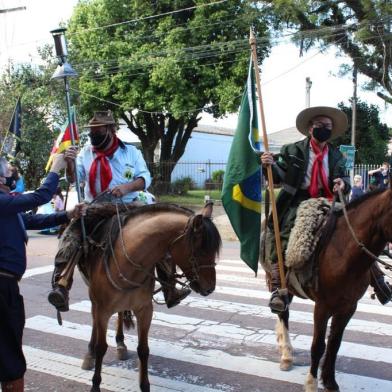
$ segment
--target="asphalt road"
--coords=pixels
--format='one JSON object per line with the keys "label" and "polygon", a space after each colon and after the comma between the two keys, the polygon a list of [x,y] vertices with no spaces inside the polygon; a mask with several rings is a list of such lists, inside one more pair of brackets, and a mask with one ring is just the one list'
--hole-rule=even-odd
{"label": "asphalt road", "polygon": [[[150,336],[150,352],[149,371],[152,391],[231,391],[296,392],[302,391],[310,360],[309,351],[312,333],[312,302],[296,299],[291,308],[291,331],[295,353],[295,366],[290,372],[279,371],[279,356],[275,342],[274,326],[276,320],[267,307],[269,295],[266,289],[262,271],[257,277],[239,260],[239,247],[237,242],[224,241],[223,251],[217,268],[218,274],[216,291],[207,298],[192,294],[180,305],[168,310],[165,305],[156,305]],[[64,326],[58,327],[54,310],[46,299],[50,286],[52,263],[57,246],[57,238],[32,232],[28,246],[28,269],[20,285],[25,300],[26,324],[24,336],[24,348],[28,364],[26,379],[26,391],[90,391],[92,372],[80,370],[81,359],[86,351],[90,332],[90,305],[86,287],[77,272],[71,295],[71,310],[63,316]],[[392,391],[392,304],[384,307],[371,300],[367,293],[361,301],[357,312],[347,327],[337,364],[337,379],[342,391],[352,392]],[[109,349],[104,359],[102,391],[137,391],[137,357],[135,351],[137,341],[134,330],[127,332],[126,340],[131,356],[129,360],[121,362],[115,358],[114,323],[112,319],[109,329],[108,338]]]}

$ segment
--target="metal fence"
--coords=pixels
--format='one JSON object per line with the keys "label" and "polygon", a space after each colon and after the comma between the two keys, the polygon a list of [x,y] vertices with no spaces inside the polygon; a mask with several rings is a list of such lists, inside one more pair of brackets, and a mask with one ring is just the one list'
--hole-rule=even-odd
{"label": "metal fence", "polygon": [[[217,189],[221,190],[223,175],[216,179],[217,172],[226,170],[227,162],[213,162],[209,160],[204,162],[178,162],[175,167],[171,175],[171,186],[173,187],[177,183],[181,183],[181,181],[187,182],[191,189]],[[354,175],[359,173],[362,177],[364,190],[368,189],[370,178],[368,174],[369,170],[379,169],[380,165],[372,164],[360,164],[354,166]],[[162,177],[167,178],[168,176],[163,173],[166,170],[170,171],[170,167],[174,164],[170,162],[160,168]]]}

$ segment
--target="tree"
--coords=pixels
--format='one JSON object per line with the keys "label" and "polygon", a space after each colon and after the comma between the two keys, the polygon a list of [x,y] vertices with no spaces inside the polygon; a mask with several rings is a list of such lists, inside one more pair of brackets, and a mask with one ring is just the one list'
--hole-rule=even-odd
{"label": "tree", "polygon": [[0,106],[2,110],[0,116],[0,135],[1,141],[5,137],[17,98],[21,95],[22,107],[22,133],[20,143],[20,149],[15,158],[15,163],[22,169],[27,189],[37,188],[45,174],[45,166],[50,154],[54,139],[58,135],[53,130],[53,124],[63,123],[62,106],[55,103],[59,101],[59,96],[55,89],[51,88],[50,77],[54,67],[37,67],[21,64],[16,66],[11,63],[0,78]]}
{"label": "tree", "polygon": [[300,46],[301,50],[306,50],[318,43],[325,47],[331,44],[336,46],[341,52],[350,57],[358,71],[370,78],[371,82],[367,87],[377,91],[377,95],[388,103],[392,103],[392,33],[391,29],[392,13],[392,2],[387,0],[328,0],[322,1],[300,0],[267,0],[275,14],[275,26],[278,30],[282,28],[282,24],[286,27],[297,29],[298,33],[294,35],[294,39]]}
{"label": "tree", "polygon": [[202,111],[212,113],[216,118],[237,109],[248,67],[249,55],[249,26],[253,24],[264,39],[259,41],[259,60],[266,56],[269,47],[266,22],[257,1],[231,0],[211,5],[202,0],[184,0],[180,2],[168,0],[153,1],[105,0],[81,1],[76,7],[70,21],[68,35],[72,63],[79,73],[78,88],[82,93],[80,99],[82,112],[91,114],[93,110],[110,108],[141,141],[143,153],[147,162],[154,163],[154,153],[159,146],[159,160],[150,166],[156,183],[169,184],[172,170],[184,152],[193,129],[197,126]]}
{"label": "tree", "polygon": [[[368,105],[367,103],[359,101],[357,105],[356,147],[355,162],[357,164],[379,164],[387,159],[389,136],[389,130],[386,124],[381,123],[379,116],[379,110],[377,106],[373,105]],[[334,140],[333,143],[336,147],[342,144],[351,144],[351,133],[347,132],[345,135]],[[349,119],[352,119],[352,110],[350,106],[346,106],[342,103],[338,105],[340,109],[345,112]],[[351,129],[351,122],[349,125],[349,129]]]}

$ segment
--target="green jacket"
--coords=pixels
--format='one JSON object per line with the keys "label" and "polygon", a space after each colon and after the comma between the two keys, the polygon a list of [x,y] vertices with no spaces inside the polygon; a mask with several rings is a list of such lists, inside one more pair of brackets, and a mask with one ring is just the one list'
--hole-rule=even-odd
{"label": "green jacket", "polygon": [[[275,184],[281,183],[282,187],[276,202],[278,214],[281,219],[295,197],[300,187],[304,180],[309,160],[309,147],[310,139],[309,137],[301,141],[285,145],[281,149],[280,154],[275,156],[276,164],[272,166],[274,179]],[[345,159],[338,149],[329,144],[328,156],[329,168],[329,184],[331,191],[333,187],[333,180],[340,177],[345,183],[344,193],[347,194],[350,190],[350,184],[345,167]]]}

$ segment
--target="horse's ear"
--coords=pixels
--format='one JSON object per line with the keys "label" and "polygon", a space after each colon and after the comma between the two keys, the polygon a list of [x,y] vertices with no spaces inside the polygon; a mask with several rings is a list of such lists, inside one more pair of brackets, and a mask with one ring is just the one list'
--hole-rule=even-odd
{"label": "horse's ear", "polygon": [[192,228],[195,233],[198,232],[203,225],[203,215],[199,214],[198,214],[194,216],[192,220]]}
{"label": "horse's ear", "polygon": [[202,216],[207,218],[211,218],[213,209],[213,202],[211,201],[207,201],[201,212]]}

